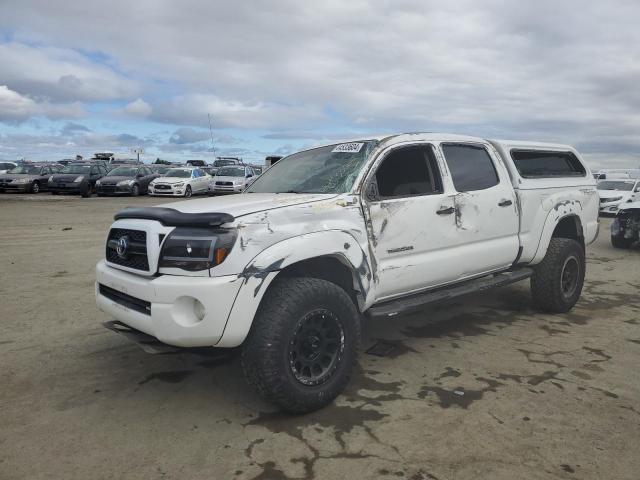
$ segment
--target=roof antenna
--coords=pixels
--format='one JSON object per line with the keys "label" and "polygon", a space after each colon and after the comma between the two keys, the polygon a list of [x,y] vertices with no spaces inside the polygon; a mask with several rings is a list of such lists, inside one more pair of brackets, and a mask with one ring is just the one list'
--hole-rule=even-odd
{"label": "roof antenna", "polygon": [[214,139],[212,130],[211,117],[209,113],[208,112],[208,117],[210,133],[211,137],[212,149],[214,157],[214,161],[216,157]]}

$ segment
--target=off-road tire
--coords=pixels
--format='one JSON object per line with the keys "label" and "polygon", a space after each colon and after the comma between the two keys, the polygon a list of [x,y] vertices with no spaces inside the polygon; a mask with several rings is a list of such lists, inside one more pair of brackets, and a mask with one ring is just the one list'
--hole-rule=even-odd
{"label": "off-road tire", "polygon": [[633,241],[632,239],[625,238],[622,236],[617,236],[611,235],[611,243],[614,248],[625,249],[626,249],[630,248]]}
{"label": "off-road tire", "polygon": [[[360,341],[360,315],[353,301],[342,288],[328,281],[314,278],[301,277],[277,279],[269,289],[259,308],[248,336],[242,347],[242,366],[246,380],[266,400],[288,413],[299,414],[317,410],[331,403],[344,389],[348,383],[357,358]],[[290,355],[298,325],[311,313],[319,309],[331,312],[341,323],[344,341],[342,353],[336,356],[335,366],[326,380],[316,385],[307,385],[296,379]]]}
{"label": "off-road tire", "polygon": [[[567,313],[579,299],[583,285],[585,273],[585,255],[583,247],[576,241],[572,239],[554,237],[551,240],[545,256],[542,262],[534,267],[534,272],[530,282],[533,300],[537,307],[546,312],[555,313]],[[578,268],[575,283],[575,288],[566,293],[563,283],[566,268],[576,264]]]}
{"label": "off-road tire", "polygon": [[38,181],[34,181],[31,187],[31,193],[36,194],[40,192],[40,185]]}

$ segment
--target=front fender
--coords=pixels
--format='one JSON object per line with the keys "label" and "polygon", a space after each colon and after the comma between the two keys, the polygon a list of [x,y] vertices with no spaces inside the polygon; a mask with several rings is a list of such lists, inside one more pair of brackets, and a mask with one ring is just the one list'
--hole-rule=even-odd
{"label": "front fender", "polygon": [[240,345],[246,338],[262,298],[270,285],[281,270],[298,262],[324,256],[333,256],[347,265],[354,275],[354,281],[361,293],[363,305],[369,305],[373,299],[371,267],[362,247],[349,232],[338,230],[327,230],[325,231],[309,233],[284,240],[269,247],[257,255],[238,276],[239,281],[243,282],[217,346],[232,347]]}

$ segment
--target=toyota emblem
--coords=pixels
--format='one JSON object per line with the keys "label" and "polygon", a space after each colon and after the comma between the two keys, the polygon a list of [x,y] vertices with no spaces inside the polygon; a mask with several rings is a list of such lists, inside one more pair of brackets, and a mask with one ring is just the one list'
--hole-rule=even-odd
{"label": "toyota emblem", "polygon": [[117,255],[121,258],[126,258],[129,245],[129,240],[127,236],[121,236],[117,241],[116,251]]}

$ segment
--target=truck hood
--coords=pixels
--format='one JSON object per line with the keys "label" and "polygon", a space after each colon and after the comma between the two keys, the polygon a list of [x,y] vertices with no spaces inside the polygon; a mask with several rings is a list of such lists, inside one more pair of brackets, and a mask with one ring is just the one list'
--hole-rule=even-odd
{"label": "truck hood", "polygon": [[220,197],[213,197],[184,201],[161,205],[163,207],[172,208],[185,213],[196,213],[211,212],[228,213],[237,218],[241,216],[258,212],[302,204],[315,202],[329,199],[338,196],[335,194],[322,194],[268,193],[244,193],[230,196]]}

